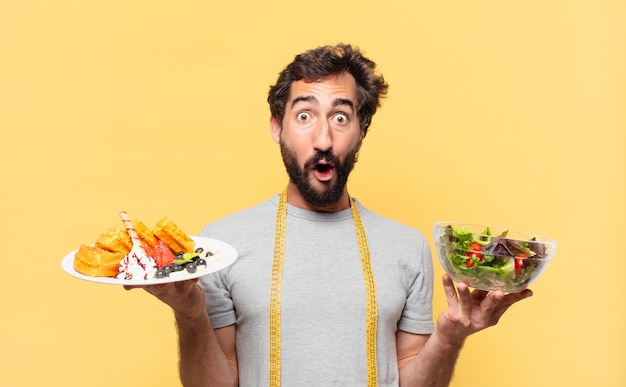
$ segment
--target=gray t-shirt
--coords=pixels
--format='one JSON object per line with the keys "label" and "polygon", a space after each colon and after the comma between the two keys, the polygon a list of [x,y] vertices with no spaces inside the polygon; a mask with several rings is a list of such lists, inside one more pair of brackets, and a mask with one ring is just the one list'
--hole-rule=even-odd
{"label": "gray t-shirt", "polygon": [[[365,285],[351,209],[333,213],[319,213],[305,210],[288,205],[281,303],[281,384],[287,386],[362,386],[367,384],[365,312]],[[269,295],[274,244],[274,231],[278,201],[277,195],[270,200],[205,226],[200,234],[230,243],[238,250],[239,257],[233,265],[217,273],[202,278],[200,283],[205,292],[207,311],[215,328],[237,324],[236,345],[241,386],[267,385],[269,361]],[[398,386],[398,371],[396,351],[396,333],[398,329],[413,333],[428,334],[433,332],[432,307],[433,268],[429,246],[420,232],[371,212],[356,202],[367,235],[378,301],[377,357],[379,386]]]}

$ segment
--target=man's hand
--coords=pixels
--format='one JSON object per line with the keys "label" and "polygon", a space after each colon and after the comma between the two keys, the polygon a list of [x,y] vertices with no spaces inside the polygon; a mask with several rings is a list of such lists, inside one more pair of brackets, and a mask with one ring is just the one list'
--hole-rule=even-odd
{"label": "man's hand", "polygon": [[465,339],[470,335],[486,328],[496,325],[501,317],[511,305],[533,295],[532,291],[528,289],[515,293],[506,294],[501,291],[488,292],[481,290],[470,291],[467,284],[460,282],[456,287],[450,277],[446,273],[443,278],[443,283],[448,305],[448,309],[439,316],[437,327],[440,338],[453,346],[460,346]]}
{"label": "man's hand", "polygon": [[172,308],[176,314],[183,316],[186,315],[193,315],[197,313],[205,313],[205,297],[203,292],[197,284],[198,278],[194,279],[177,282],[143,286],[133,286],[125,285],[124,287],[127,291],[136,288],[142,288],[149,293]]}

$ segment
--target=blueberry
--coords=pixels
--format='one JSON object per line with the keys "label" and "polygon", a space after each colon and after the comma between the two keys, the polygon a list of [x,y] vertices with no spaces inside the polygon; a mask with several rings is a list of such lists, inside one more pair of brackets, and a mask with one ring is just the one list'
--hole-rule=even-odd
{"label": "blueberry", "polygon": [[197,269],[197,268],[196,264],[192,263],[188,263],[186,266],[186,270],[190,273],[195,273]]}
{"label": "blueberry", "polygon": [[155,278],[162,278],[166,277],[166,275],[162,269],[158,269],[155,274]]}
{"label": "blueberry", "polygon": [[203,252],[203,248],[201,247],[199,247],[195,249],[196,254],[197,253],[201,253]]}
{"label": "blueberry", "polygon": [[199,266],[203,265],[206,266],[207,264],[205,260],[201,258],[200,258],[194,263],[198,266]]}

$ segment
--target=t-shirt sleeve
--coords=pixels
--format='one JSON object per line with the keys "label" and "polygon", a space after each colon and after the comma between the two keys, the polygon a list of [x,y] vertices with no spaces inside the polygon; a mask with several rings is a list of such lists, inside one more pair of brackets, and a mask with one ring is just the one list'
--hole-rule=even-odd
{"label": "t-shirt sleeve", "polygon": [[398,324],[398,329],[408,332],[418,334],[431,334],[434,330],[434,325],[432,311],[433,277],[433,267],[431,253],[429,246],[425,239],[421,238],[421,249],[417,249],[418,253],[416,260],[418,266],[408,292],[405,306]]}
{"label": "t-shirt sleeve", "polygon": [[[227,278],[228,269],[207,275],[201,278],[198,283],[204,292],[205,296],[205,307],[214,328],[219,328],[234,324],[237,318],[233,301],[228,287]],[[201,236],[210,237],[209,227],[207,224],[200,233]]]}
{"label": "t-shirt sleeve", "polygon": [[219,328],[234,324],[237,318],[232,298],[228,289],[225,285],[223,279],[221,271],[207,275],[201,278],[198,285],[203,289],[205,296],[205,307],[214,328]]}

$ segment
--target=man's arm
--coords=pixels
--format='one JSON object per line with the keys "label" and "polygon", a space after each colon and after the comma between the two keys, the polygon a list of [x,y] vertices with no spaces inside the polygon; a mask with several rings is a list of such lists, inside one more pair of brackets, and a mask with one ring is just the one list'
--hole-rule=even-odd
{"label": "man's arm", "polygon": [[197,284],[197,280],[191,280],[159,285],[147,286],[143,288],[173,309],[178,331],[179,345],[180,373],[181,381],[185,387],[232,386],[238,386],[238,375],[235,340],[236,334],[236,325],[232,325],[214,330],[205,308],[205,298],[204,293]]}
{"label": "man's arm", "polygon": [[466,284],[460,282],[457,289],[448,275],[444,275],[443,281],[448,307],[438,318],[435,332],[431,335],[418,335],[401,331],[397,332],[397,344],[400,379],[400,386],[439,387],[448,386],[451,380],[458,355],[466,338],[470,335],[479,331],[497,324],[501,317],[511,305],[532,295],[531,290],[525,290],[518,293],[512,293],[505,295],[502,291],[489,292],[477,290],[470,292]]}
{"label": "man's arm", "polygon": [[437,342],[438,339],[436,334],[431,335],[415,334],[403,331],[397,331],[398,359],[401,386],[418,386],[422,387],[431,386],[448,386],[451,380],[460,349],[461,348],[447,347]]}

